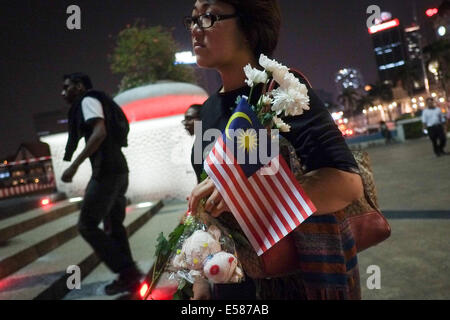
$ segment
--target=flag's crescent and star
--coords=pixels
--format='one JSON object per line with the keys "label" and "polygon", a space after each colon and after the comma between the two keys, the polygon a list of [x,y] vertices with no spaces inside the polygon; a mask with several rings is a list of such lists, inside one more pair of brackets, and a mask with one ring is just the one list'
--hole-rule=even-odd
{"label": "flag's crescent and star", "polygon": [[[256,148],[257,144],[257,139],[256,134],[252,131],[246,130],[245,132],[240,134],[238,138],[240,143],[239,144],[240,147],[247,151],[247,152]],[[230,140],[232,140],[232,137],[230,136],[229,129],[233,121],[240,118],[247,120],[250,124],[250,126],[253,126],[253,122],[247,114],[243,112],[236,112],[231,116],[225,129],[225,133],[226,137]]]}
{"label": "flag's crescent and star", "polygon": [[235,112],[230,118],[226,127],[225,131],[227,138],[231,140],[232,139],[229,134],[229,127],[230,127],[232,122],[237,119],[240,118],[242,118],[246,120],[251,124],[249,125],[253,125],[253,123],[247,114],[246,114],[242,112]]}

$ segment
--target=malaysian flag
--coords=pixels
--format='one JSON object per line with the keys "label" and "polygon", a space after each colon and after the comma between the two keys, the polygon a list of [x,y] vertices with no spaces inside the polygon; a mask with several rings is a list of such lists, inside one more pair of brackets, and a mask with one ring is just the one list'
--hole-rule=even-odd
{"label": "malaysian flag", "polygon": [[239,224],[259,256],[268,250],[297,227],[317,210],[298,182],[290,169],[278,152],[272,156],[273,147],[272,142],[245,98],[243,97],[232,115],[225,130],[216,142],[214,147],[205,160],[204,167],[207,174],[211,178]]}

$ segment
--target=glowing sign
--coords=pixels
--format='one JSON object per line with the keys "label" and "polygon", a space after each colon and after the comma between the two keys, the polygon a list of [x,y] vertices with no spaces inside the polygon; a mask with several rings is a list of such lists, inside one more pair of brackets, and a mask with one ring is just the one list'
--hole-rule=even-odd
{"label": "glowing sign", "polygon": [[400,23],[398,19],[395,19],[388,22],[381,24],[373,26],[370,29],[369,27],[369,32],[370,34],[374,34],[378,32],[382,31],[396,27],[400,25]]}
{"label": "glowing sign", "polygon": [[426,15],[429,17],[431,17],[437,14],[439,13],[437,12],[439,12],[437,8],[431,8],[426,11]]}
{"label": "glowing sign", "polygon": [[190,51],[186,51],[184,52],[180,52],[175,54],[175,64],[196,64],[197,62],[196,56]]}

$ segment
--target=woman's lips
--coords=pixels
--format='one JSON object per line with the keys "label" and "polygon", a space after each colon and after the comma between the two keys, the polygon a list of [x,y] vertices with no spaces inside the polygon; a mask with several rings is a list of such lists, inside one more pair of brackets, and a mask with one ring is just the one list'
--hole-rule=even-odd
{"label": "woman's lips", "polygon": [[193,44],[194,50],[197,49],[205,48],[205,45],[199,42],[194,42]]}

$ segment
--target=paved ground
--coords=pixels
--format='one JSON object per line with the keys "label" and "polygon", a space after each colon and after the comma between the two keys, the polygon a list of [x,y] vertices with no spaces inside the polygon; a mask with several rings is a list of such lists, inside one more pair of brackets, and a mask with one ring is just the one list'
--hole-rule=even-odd
{"label": "paved ground", "polygon": [[[400,144],[375,147],[367,149],[371,158],[381,208],[386,215],[392,228],[392,236],[383,243],[360,254],[359,259],[363,299],[450,299],[450,156],[434,157],[429,139],[424,138]],[[372,265],[379,266],[381,273],[381,289],[368,290],[366,283],[372,273],[367,273],[367,268]]]}
{"label": "paved ground", "polygon": [[[373,167],[375,180],[381,208],[385,210],[446,210],[450,211],[450,156],[436,157],[432,150],[431,142],[427,138],[423,138],[418,140],[411,140],[401,144],[395,144],[370,148],[366,149],[369,153]],[[450,150],[450,146],[446,149]]]}
{"label": "paved ground", "polygon": [[[371,158],[380,204],[392,227],[392,236],[381,244],[360,253],[359,260],[363,299],[450,299],[450,156],[436,158],[432,152],[431,143],[425,138],[392,145],[367,148]],[[172,212],[169,207],[156,216],[132,238],[133,250],[143,254],[137,259],[143,269],[148,269],[152,262],[150,249],[154,247],[154,228],[172,230],[177,221],[179,208]],[[366,284],[370,274],[366,272],[371,265],[379,267],[381,274],[381,288],[369,290]],[[101,282],[110,281],[111,274],[101,265],[86,281],[92,284],[89,288]],[[67,296],[66,299],[80,298],[89,299],[100,299],[96,292],[86,292],[78,296]],[[173,203],[184,209],[184,203]],[[142,237],[147,238],[143,242]]]}

